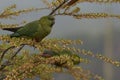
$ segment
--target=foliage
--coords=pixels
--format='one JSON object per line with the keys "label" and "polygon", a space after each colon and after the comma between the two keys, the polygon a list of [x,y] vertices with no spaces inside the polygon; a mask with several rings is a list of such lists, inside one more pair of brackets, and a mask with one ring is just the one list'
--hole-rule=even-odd
{"label": "foliage", "polygon": [[[41,80],[53,80],[52,74],[56,72],[61,73],[67,73],[73,75],[73,77],[77,80],[88,80],[92,79],[97,80],[104,80],[103,78],[83,68],[79,65],[78,64],[74,64],[74,61],[76,61],[81,64],[82,63],[87,63],[89,66],[90,60],[83,58],[80,55],[80,54],[90,56],[104,61],[114,65],[117,67],[120,67],[120,62],[111,59],[101,55],[102,54],[95,54],[90,51],[84,50],[79,49],[75,47],[75,46],[83,44],[84,43],[80,40],[75,40],[55,39],[45,39],[41,41],[43,42],[36,42],[30,39],[22,38],[11,38],[7,35],[8,36],[1,35],[0,38],[1,42],[0,47],[1,60],[0,61],[0,79],[9,80],[21,80],[26,79],[28,78],[33,79],[37,76],[38,78],[39,76]],[[65,15],[69,16],[73,16],[76,19],[80,19],[85,18],[89,19],[89,18],[93,19],[94,18],[103,18],[114,17],[120,19],[120,15],[111,14],[105,13],[82,13],[80,12],[80,8],[75,5],[78,4],[85,2],[96,3],[120,3],[120,1],[118,0],[69,0],[52,15],[56,16],[61,15],[65,16]],[[20,10],[19,11],[15,10],[16,6],[15,4],[5,9],[4,10],[1,14],[0,12],[0,19],[11,19],[15,16],[19,16],[20,14],[27,13],[32,11],[36,11],[40,10],[49,9],[54,11],[55,8],[61,4],[64,0],[54,0],[51,2],[50,2],[46,0],[42,0],[44,4],[48,7],[44,8],[35,8]],[[58,52],[59,53],[63,50],[67,50],[72,52],[72,54],[75,54],[81,57],[78,57],[72,56],[66,54],[64,55],[54,56],[47,58],[41,56],[46,48],[47,49]],[[22,23],[18,24],[4,24],[0,23],[0,28],[18,27],[20,24],[24,24],[25,22],[24,20]],[[33,47],[39,51],[39,53],[32,53],[28,50],[24,49],[22,49],[25,45],[29,45],[29,46]],[[56,63],[63,64],[57,67]]]}

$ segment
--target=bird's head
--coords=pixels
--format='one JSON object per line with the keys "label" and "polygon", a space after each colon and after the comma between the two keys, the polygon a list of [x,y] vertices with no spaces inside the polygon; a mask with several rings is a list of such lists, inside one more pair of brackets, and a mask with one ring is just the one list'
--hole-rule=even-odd
{"label": "bird's head", "polygon": [[46,25],[51,27],[55,24],[55,20],[54,16],[48,15],[49,16],[45,16],[41,17],[40,22],[42,25]]}

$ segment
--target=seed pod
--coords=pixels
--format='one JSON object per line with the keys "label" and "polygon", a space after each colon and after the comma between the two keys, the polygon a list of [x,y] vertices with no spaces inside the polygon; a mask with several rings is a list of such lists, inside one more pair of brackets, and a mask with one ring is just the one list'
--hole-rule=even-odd
{"label": "seed pod", "polygon": [[75,7],[77,8],[73,9],[72,13],[71,11],[72,14],[77,13],[81,10],[80,9],[79,7]]}

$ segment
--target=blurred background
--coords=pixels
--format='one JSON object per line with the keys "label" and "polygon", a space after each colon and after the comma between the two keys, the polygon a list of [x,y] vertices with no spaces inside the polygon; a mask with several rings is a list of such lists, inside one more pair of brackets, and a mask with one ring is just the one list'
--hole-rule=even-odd
{"label": "blurred background", "polygon": [[[86,18],[80,19],[74,19],[73,17],[67,16],[56,16],[56,22],[51,33],[47,38],[56,38],[75,39],[81,39],[84,43],[84,44],[79,46],[79,48],[93,51],[95,53],[99,53],[115,60],[116,60],[120,61],[120,42],[119,44],[120,38],[119,36],[120,32],[120,19],[114,18],[110,18],[102,19],[104,18],[98,19],[84,19]],[[94,58],[88,57],[92,62],[93,63],[87,64],[79,64],[82,65],[85,69],[89,69],[92,72],[101,76],[104,77],[105,80],[120,80],[120,70],[118,66],[118,68],[113,65],[107,63]],[[120,14],[120,4],[118,3],[114,4],[116,3],[109,4],[109,3],[104,4],[94,3],[89,3],[85,2],[87,3],[81,3],[76,6],[79,6],[80,8],[82,13],[99,12],[105,12],[111,14]],[[19,11],[19,9],[36,8],[45,7],[46,5],[41,2],[43,1],[39,0],[0,0],[0,12],[2,12],[4,8],[13,4],[16,4]],[[0,19],[0,22],[3,23],[10,23],[8,24],[16,23],[20,23],[24,20],[27,20],[25,21],[30,22],[39,19],[41,16],[48,15],[50,11],[46,10],[42,11],[34,12],[31,12],[27,14],[23,14],[18,17],[15,17],[15,20],[7,19]],[[70,75],[58,73],[56,73],[55,75],[54,73],[55,79],[56,80],[74,80],[74,78]],[[0,34],[9,34],[10,32],[0,30]]]}

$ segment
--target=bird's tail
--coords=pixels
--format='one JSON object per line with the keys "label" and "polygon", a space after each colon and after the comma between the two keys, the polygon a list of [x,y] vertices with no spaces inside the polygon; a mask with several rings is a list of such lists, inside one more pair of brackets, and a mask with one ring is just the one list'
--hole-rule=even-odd
{"label": "bird's tail", "polygon": [[14,33],[10,35],[11,39],[13,37],[19,37],[21,36],[17,33]]}
{"label": "bird's tail", "polygon": [[16,27],[14,28],[4,28],[1,30],[7,30],[8,31],[15,32],[22,27]]}

